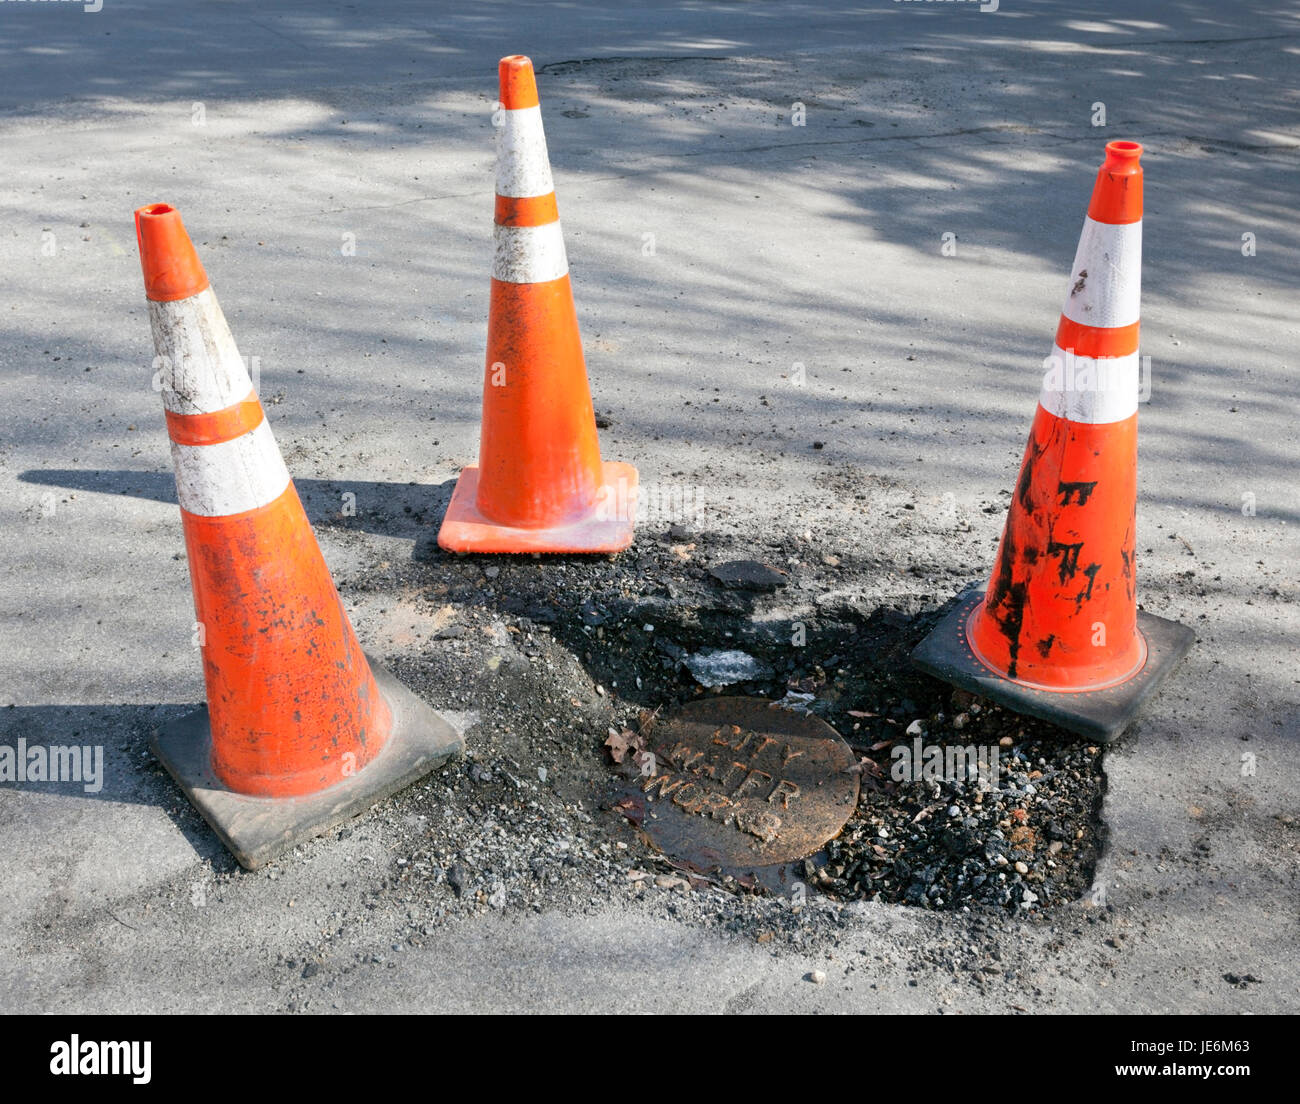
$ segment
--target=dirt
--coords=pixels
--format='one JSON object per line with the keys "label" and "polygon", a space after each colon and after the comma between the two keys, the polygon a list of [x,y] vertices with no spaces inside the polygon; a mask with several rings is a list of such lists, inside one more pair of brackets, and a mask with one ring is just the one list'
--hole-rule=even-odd
{"label": "dirt", "polygon": [[[1100,752],[1049,726],[977,701],[910,668],[907,655],[944,611],[938,600],[920,596],[871,607],[825,596],[852,592],[880,566],[845,549],[806,561],[777,534],[766,545],[678,526],[641,531],[633,548],[617,557],[464,557],[443,553],[426,534],[411,562],[372,564],[349,581],[350,591],[384,594],[382,613],[422,630],[399,655],[384,657],[396,674],[439,709],[466,715],[471,725],[467,760],[406,792],[382,818],[400,831],[398,864],[389,889],[416,902],[436,901],[430,922],[471,909],[564,907],[610,894],[641,896],[654,908],[761,933],[803,931],[814,914],[834,926],[837,907],[863,898],[935,910],[970,909],[1024,916],[1082,896],[1089,888],[1103,837],[1098,813],[1105,785]],[[693,870],[660,853],[615,809],[622,779],[604,747],[611,731],[634,730],[649,713],[712,693],[756,695],[817,714],[838,729],[859,757],[863,783],[859,806],[840,836],[803,865],[798,897],[782,900],[749,883]],[[919,726],[926,745],[985,745],[999,750],[999,771],[987,784],[894,779],[893,748],[912,747]],[[737,685],[705,689],[692,676],[686,657],[707,650],[744,650],[769,674]],[[805,894],[819,902],[799,915]]]}

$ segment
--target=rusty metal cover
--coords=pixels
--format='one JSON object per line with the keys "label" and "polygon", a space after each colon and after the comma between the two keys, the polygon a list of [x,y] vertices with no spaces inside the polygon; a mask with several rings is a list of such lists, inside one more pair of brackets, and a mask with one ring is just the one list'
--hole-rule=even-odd
{"label": "rusty metal cover", "polygon": [[659,849],[702,870],[742,871],[786,863],[812,854],[839,832],[856,807],[860,783],[854,754],[831,726],[817,717],[777,708],[763,698],[721,697],[692,702],[654,723],[647,734],[647,757],[633,790],[642,828]]}

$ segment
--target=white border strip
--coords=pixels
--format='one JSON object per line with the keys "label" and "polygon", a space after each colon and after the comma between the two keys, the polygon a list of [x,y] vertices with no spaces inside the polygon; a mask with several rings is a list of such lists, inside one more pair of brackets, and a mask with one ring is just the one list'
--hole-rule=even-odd
{"label": "white border strip", "polygon": [[547,282],[565,276],[569,271],[560,222],[540,226],[518,227],[494,226],[494,246],[493,277],[499,281],[519,284]]}
{"label": "white border strip", "polygon": [[554,191],[547,147],[539,105],[527,108],[503,110],[504,119],[497,136],[496,194],[507,197],[531,197],[545,195]]}
{"label": "white border strip", "polygon": [[1052,354],[1043,361],[1044,374],[1039,403],[1048,412],[1074,423],[1103,424],[1124,421],[1138,412],[1141,357],[1136,352],[1125,356],[1093,358],[1077,356],[1054,345]]}
{"label": "white border strip", "polygon": [[1139,321],[1140,310],[1142,223],[1106,224],[1086,217],[1071,271],[1070,283],[1062,313],[1076,323],[1107,328],[1127,326]]}
{"label": "white border strip", "polygon": [[290,478],[269,426],[265,419],[253,430],[233,440],[217,444],[196,446],[171,443],[178,499],[183,510],[195,515],[218,517],[240,513],[267,505],[279,497],[289,485]]}
{"label": "white border strip", "polygon": [[246,398],[254,388],[217,300],[210,287],[193,296],[172,302],[148,301],[156,355],[153,386],[160,391],[165,409],[182,415],[211,413],[225,409]]}

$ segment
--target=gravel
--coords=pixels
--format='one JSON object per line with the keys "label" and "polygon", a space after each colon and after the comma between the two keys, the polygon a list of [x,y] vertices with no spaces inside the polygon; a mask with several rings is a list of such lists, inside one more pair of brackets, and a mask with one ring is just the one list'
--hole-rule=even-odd
{"label": "gravel", "polygon": [[[377,814],[397,830],[401,862],[393,866],[383,892],[399,894],[425,926],[473,911],[589,907],[602,900],[627,897],[674,917],[797,942],[837,928],[844,907],[860,900],[899,902],[929,911],[980,908],[1012,914],[1041,911],[1087,892],[1100,847],[1101,753],[1042,723],[1015,716],[913,671],[906,656],[941,613],[937,602],[914,599],[866,609],[858,602],[827,603],[827,589],[868,579],[874,569],[847,549],[791,571],[780,595],[738,589],[718,579],[714,566],[739,550],[720,534],[695,535],[685,555],[677,537],[645,534],[618,558],[497,560],[494,579],[474,560],[426,548],[423,562],[369,567],[347,585],[405,594],[413,612],[438,621],[438,644],[387,659],[398,675],[440,709],[458,712],[470,721],[468,758],[419,784]],[[726,670],[726,690],[786,701],[829,720],[857,751],[864,775],[860,805],[840,836],[800,865],[807,903],[676,867],[612,807],[620,784],[602,746],[610,730],[635,729],[642,715],[710,693],[699,676]],[[919,737],[926,743],[995,747],[1001,760],[996,780],[952,782],[893,780],[891,753]]]}

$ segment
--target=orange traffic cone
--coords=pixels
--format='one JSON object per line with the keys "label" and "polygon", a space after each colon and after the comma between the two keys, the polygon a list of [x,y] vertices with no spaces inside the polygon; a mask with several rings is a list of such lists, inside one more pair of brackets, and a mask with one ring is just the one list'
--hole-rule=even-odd
{"label": "orange traffic cone", "polygon": [[136,211],[136,227],[157,359],[155,381],[162,394],[188,554],[208,705],[155,735],[154,752],[242,864],[251,869],[414,781],[462,750],[462,738],[447,722],[363,654],[206,274],[174,208],[159,203]]}
{"label": "orange traffic cone", "polygon": [[503,124],[499,127],[493,272],[491,287],[479,465],[463,469],[437,538],[441,548],[459,552],[506,553],[545,552],[558,553],[617,552],[632,542],[638,474],[628,463],[602,463],[532,64],[525,56],[502,58],[499,71]]}
{"label": "orange traffic cone", "polygon": [[995,570],[984,594],[969,594],[917,649],[913,658],[922,669],[968,690],[1102,741],[1117,737],[1190,646],[1193,634],[1186,627],[1136,610],[1135,538],[1142,194],[1141,146],[1131,142],[1110,142],[1097,179],[1074,264],[1052,355],[1048,358],[1037,412],[1009,511]]}

